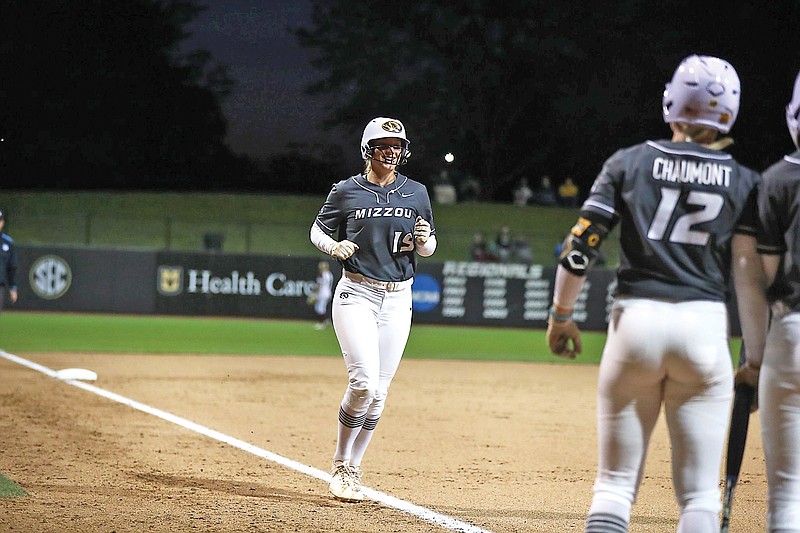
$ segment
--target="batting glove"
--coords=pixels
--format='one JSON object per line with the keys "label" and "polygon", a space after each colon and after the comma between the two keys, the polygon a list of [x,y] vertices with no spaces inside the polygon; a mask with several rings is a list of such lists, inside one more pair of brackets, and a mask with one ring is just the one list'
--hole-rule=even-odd
{"label": "batting glove", "polygon": [[580,331],[575,322],[571,318],[567,320],[563,321],[550,316],[548,320],[547,334],[547,342],[552,353],[557,356],[569,359],[575,359],[576,355],[582,351],[582,344]]}
{"label": "batting glove", "polygon": [[418,216],[415,222],[413,235],[417,243],[424,245],[430,237],[431,233],[431,227],[429,223],[424,219],[420,216]]}
{"label": "batting glove", "polygon": [[353,255],[359,248],[356,244],[348,240],[343,240],[336,243],[331,251],[331,256],[335,259],[339,260],[343,260],[347,259]]}

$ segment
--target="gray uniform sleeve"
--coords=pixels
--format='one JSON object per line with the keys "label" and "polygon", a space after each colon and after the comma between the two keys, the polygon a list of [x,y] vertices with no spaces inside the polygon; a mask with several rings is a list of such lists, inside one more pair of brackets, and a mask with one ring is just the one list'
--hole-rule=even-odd
{"label": "gray uniform sleeve", "polygon": [[330,236],[340,226],[343,219],[346,215],[342,209],[342,201],[339,189],[343,182],[333,185],[323,205],[317,215],[315,222],[320,229]]}

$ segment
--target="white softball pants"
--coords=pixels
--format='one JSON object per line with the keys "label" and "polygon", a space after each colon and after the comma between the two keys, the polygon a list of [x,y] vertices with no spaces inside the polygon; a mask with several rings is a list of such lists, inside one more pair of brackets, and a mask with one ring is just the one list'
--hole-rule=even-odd
{"label": "white softball pants", "polygon": [[392,292],[351,280],[343,276],[336,287],[332,309],[333,324],[347,368],[349,381],[342,404],[352,416],[367,415],[367,419],[378,419],[382,413],[390,384],[399,366],[410,332],[412,313],[412,291],[410,285],[403,290]]}
{"label": "white softball pants", "polygon": [[800,312],[773,316],[766,343],[759,381],[759,403],[762,437],[765,454],[768,485],[768,500],[767,531],[772,532],[800,532]]}
{"label": "white softball pants", "polygon": [[[618,298],[614,303],[599,371],[597,424],[598,428],[599,462],[590,514],[609,512],[623,517],[627,522],[641,482],[650,438],[663,404],[671,442],[673,485],[683,520],[691,513],[719,513],[721,507],[720,470],[732,399],[733,375],[728,340],[727,310],[723,303],[708,301],[673,302],[634,298]],[[709,519],[709,525],[719,527]]]}

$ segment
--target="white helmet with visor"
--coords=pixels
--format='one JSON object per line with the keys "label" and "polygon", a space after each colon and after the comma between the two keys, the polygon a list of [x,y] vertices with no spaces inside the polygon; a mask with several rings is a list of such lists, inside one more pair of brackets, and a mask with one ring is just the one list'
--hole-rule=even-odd
{"label": "white helmet with visor", "polygon": [[679,122],[710,127],[722,133],[728,133],[736,120],[739,109],[741,88],[739,77],[732,65],[723,59],[710,56],[690,55],[683,60],[674,73],[671,82],[667,83],[664,90],[662,112],[665,123]]}
{"label": "white helmet with visor", "polygon": [[[401,121],[393,118],[383,117],[378,117],[371,120],[366,126],[363,133],[361,141],[361,150],[362,158],[366,160],[373,159],[374,149],[377,145],[373,142],[378,139],[389,138],[396,138],[401,140],[402,147],[399,156],[393,164],[401,165],[406,163],[411,154],[409,146],[410,142],[407,137],[405,128]],[[392,162],[384,159],[384,162]]]}

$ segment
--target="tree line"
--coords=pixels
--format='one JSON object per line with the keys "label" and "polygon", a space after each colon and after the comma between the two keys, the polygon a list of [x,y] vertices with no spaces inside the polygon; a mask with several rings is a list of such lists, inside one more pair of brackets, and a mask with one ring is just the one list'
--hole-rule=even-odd
{"label": "tree line", "polygon": [[[731,61],[742,79],[742,102],[731,151],[741,162],[760,170],[792,148],[782,116],[798,66],[798,37],[789,21],[800,18],[800,2],[777,0],[762,5],[736,0],[716,7],[712,17],[701,15],[691,0],[621,0],[616,2],[516,0],[467,0],[445,4],[431,0],[389,6],[378,1],[312,0],[312,19],[304,26],[290,29],[302,45],[312,51],[319,78],[308,86],[308,93],[327,96],[332,103],[326,125],[343,131],[355,146],[365,123],[374,116],[389,115],[403,119],[413,139],[413,156],[405,172],[427,183],[443,169],[479,180],[482,199],[510,200],[512,188],[525,176],[534,184],[540,175],[573,176],[584,189],[592,182],[603,160],[619,147],[670,134],[661,119],[661,94],[679,60],[692,53],[716,55]],[[261,162],[231,151],[225,140],[227,124],[221,105],[236,89],[227,69],[203,49],[180,54],[178,45],[188,36],[186,26],[206,8],[195,0],[70,0],[8,0],[0,5],[0,154],[0,171],[7,186],[18,188],[64,188],[252,190],[322,193],[334,182],[360,169],[347,167],[338,147],[309,150],[295,144]],[[457,155],[452,164],[443,163],[447,151]]]}

